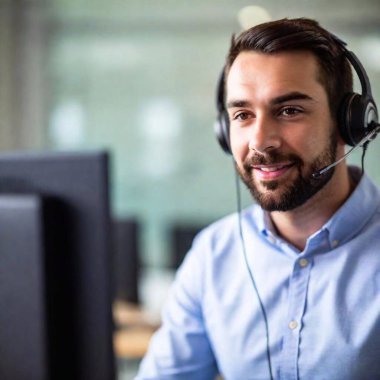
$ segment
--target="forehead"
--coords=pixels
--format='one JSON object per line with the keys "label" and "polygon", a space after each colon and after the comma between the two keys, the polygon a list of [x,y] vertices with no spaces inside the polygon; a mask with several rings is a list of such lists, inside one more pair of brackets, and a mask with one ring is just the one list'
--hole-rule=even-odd
{"label": "forehead", "polygon": [[274,53],[269,54],[265,53],[250,51],[243,51],[237,57],[233,63],[228,74],[226,83],[227,93],[227,99],[238,96],[242,96],[245,92],[254,94],[258,96],[277,96],[283,93],[295,91],[317,95],[316,93],[325,92],[323,87],[319,79],[319,66],[316,58],[311,52],[305,51],[297,51]]}

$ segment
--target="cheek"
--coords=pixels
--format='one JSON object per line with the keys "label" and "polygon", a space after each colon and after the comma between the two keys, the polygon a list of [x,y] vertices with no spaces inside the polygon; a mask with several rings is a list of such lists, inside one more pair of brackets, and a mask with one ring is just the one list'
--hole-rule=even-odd
{"label": "cheek", "polygon": [[[284,140],[283,149],[284,153],[287,152],[291,152],[299,156],[304,162],[313,161],[316,156],[318,156],[322,148],[324,148],[330,141],[330,135],[326,133],[322,133],[322,131],[312,126],[308,125],[308,127],[297,130],[298,131],[292,130],[291,134],[284,136]],[[310,132],[314,129],[314,133]],[[320,131],[316,134],[315,131]]]}

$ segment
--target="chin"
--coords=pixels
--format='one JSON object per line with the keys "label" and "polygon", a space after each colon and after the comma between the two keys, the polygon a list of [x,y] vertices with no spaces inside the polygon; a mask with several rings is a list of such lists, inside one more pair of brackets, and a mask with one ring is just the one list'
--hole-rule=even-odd
{"label": "chin", "polygon": [[246,184],[253,197],[260,206],[265,210],[270,212],[277,211],[284,212],[293,210],[303,205],[317,193],[324,188],[334,175],[334,169],[332,169],[323,176],[316,179],[312,177],[313,170],[306,177],[299,174],[297,178],[289,184],[285,184],[283,185],[277,181],[270,181],[264,184],[257,185],[252,181]]}

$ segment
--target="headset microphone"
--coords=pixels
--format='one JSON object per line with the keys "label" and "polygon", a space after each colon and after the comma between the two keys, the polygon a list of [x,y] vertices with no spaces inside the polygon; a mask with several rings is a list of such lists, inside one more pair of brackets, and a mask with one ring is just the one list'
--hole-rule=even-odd
{"label": "headset microphone", "polygon": [[338,160],[331,164],[322,168],[322,169],[317,172],[313,173],[312,176],[314,178],[318,178],[320,177],[328,171],[339,164],[354,151],[358,148],[360,147],[364,147],[371,140],[373,140],[380,131],[380,124],[373,122],[372,121],[372,126],[374,123],[374,127],[370,128],[373,129],[357,144]]}

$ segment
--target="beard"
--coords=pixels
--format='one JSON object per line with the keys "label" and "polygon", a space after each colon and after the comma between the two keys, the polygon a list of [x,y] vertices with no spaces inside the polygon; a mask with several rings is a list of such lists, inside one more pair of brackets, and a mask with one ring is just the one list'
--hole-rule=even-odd
{"label": "beard", "polygon": [[[296,208],[302,205],[325,186],[330,180],[334,174],[335,168],[333,168],[318,178],[313,178],[313,174],[336,160],[337,146],[337,138],[335,134],[330,135],[330,143],[319,155],[316,159],[309,164],[303,161],[298,155],[292,154],[284,154],[274,151],[264,155],[256,154],[247,157],[243,163],[243,169],[237,167],[240,176],[253,197],[262,208],[267,211],[288,211]],[[260,191],[255,182],[252,165],[278,164],[282,162],[291,162],[292,166],[291,170],[296,167],[298,174],[294,180],[282,183],[281,180],[274,180],[262,181],[261,184],[267,191]]]}

